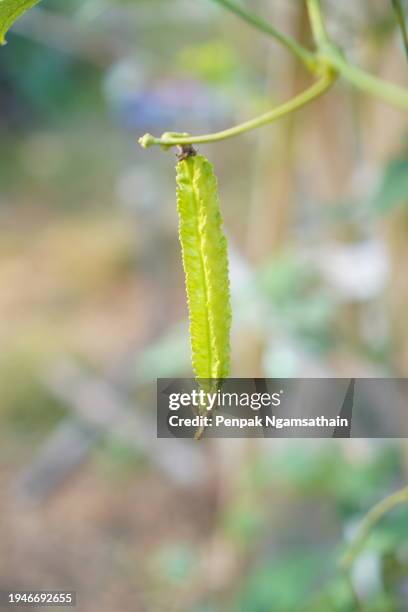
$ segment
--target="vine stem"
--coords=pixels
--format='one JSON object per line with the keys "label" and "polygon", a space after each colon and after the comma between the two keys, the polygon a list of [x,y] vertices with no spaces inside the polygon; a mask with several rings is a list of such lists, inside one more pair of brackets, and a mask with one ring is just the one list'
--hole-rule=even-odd
{"label": "vine stem", "polygon": [[317,50],[312,53],[259,17],[250,13],[230,0],[212,0],[234,13],[253,26],[274,38],[292,52],[315,74],[324,75],[309,88],[297,96],[278,107],[258,117],[228,129],[216,133],[197,136],[193,136],[183,133],[166,132],[159,138],[146,134],[139,139],[139,144],[145,148],[155,145],[160,145],[165,149],[176,146],[217,142],[229,138],[271,123],[300,108],[323,94],[328,90],[338,77],[342,77],[356,88],[403,110],[408,111],[408,90],[378,78],[355,66],[347,61],[341,52],[331,40],[328,34],[321,8],[320,0],[306,0],[311,27]]}
{"label": "vine stem", "polygon": [[401,32],[404,46],[407,58],[408,58],[408,29],[406,23],[404,8],[402,4],[401,0],[391,0],[392,5],[395,12],[396,16]]}
{"label": "vine stem", "polygon": [[353,584],[352,578],[349,571],[343,570],[342,574],[345,582],[350,593],[351,601],[354,607],[355,612],[363,612],[363,607],[357,594]]}
{"label": "vine stem", "polygon": [[230,0],[213,0],[214,2],[233,13],[252,26],[266,34],[272,37],[296,56],[305,66],[309,70],[316,72],[316,59],[313,53],[301,45],[294,39],[284,34],[275,28],[269,23],[260,17],[248,11]]}
{"label": "vine stem", "polygon": [[314,39],[318,50],[329,66],[338,71],[339,75],[352,84],[356,88],[366,92],[373,96],[399,108],[403,110],[408,110],[408,90],[378,78],[351,64],[345,59],[342,53],[331,41],[326,28],[321,8],[320,0],[306,0],[311,27]]}
{"label": "vine stem", "polygon": [[338,50],[329,52],[328,62],[339,71],[342,77],[348,81],[358,89],[364,91],[381,100],[406,111],[408,110],[408,90],[378,78],[355,66],[349,63],[344,59]]}
{"label": "vine stem", "polygon": [[386,514],[402,504],[408,503],[408,486],[388,496],[373,507],[366,515],[363,519],[356,535],[349,548],[340,560],[340,566],[342,570],[349,571],[353,563],[359,554],[367,539],[373,529],[377,524]]}
{"label": "vine stem", "polygon": [[182,145],[210,143],[227,139],[273,122],[292,112],[301,108],[313,100],[325,93],[333,84],[337,77],[336,72],[330,71],[327,74],[313,84],[312,86],[290,100],[262,115],[238,125],[228,129],[210,134],[198,136],[190,136],[183,134],[179,134],[168,132],[163,134],[161,138],[156,138],[150,134],[146,134],[139,139],[139,144],[145,148],[155,145],[160,145],[166,148],[178,145]]}
{"label": "vine stem", "polygon": [[320,0],[307,0],[307,6],[310,24],[312,31],[313,36],[316,45],[318,49],[323,50],[327,46],[331,47],[331,44],[328,36],[321,9]]}

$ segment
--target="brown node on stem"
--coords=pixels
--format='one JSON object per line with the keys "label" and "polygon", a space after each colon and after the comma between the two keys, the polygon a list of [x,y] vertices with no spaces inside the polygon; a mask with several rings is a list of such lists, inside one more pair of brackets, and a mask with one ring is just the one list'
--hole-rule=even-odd
{"label": "brown node on stem", "polygon": [[197,155],[197,151],[192,145],[188,144],[189,145],[178,145],[178,147],[179,153],[177,153],[177,157],[179,161],[182,161],[190,157],[196,156]]}

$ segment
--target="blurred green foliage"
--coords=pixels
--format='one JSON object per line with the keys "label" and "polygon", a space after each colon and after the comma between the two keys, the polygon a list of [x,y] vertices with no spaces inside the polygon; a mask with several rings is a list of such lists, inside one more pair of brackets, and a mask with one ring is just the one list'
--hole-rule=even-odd
{"label": "blurred green foliage", "polygon": [[336,302],[322,282],[317,272],[310,263],[300,261],[291,252],[281,254],[264,264],[257,273],[257,282],[260,290],[268,299],[271,310],[288,332],[298,339],[310,351],[319,353],[327,351],[333,347],[336,339],[333,324],[336,314]]}
{"label": "blurred green foliage", "polygon": [[0,379],[1,383],[0,406],[0,419],[2,424],[13,437],[13,441],[15,445],[15,436],[20,435],[25,439],[33,436],[37,439],[42,437],[47,432],[51,431],[66,413],[66,409],[45,387],[40,380],[41,366],[41,361],[38,354],[16,349],[13,353],[8,353],[6,359],[4,355],[0,360]]}
{"label": "blurred green foliage", "polygon": [[398,206],[403,206],[408,207],[408,157],[394,159],[390,161],[384,170],[383,176],[378,190],[373,199],[373,208],[376,213],[383,214],[389,213]]}
{"label": "blurred green foliage", "polygon": [[220,39],[215,39],[212,41],[207,41],[202,44],[191,46],[185,46],[180,50],[177,61],[181,70],[212,83],[222,84],[224,86],[240,72],[240,65],[235,51],[227,43]]}

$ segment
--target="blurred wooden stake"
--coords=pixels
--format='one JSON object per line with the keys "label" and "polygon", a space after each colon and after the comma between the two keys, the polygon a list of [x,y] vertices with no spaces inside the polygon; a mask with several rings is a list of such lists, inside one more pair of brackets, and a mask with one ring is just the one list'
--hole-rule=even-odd
{"label": "blurred wooden stake", "polygon": [[53,433],[40,451],[36,459],[18,475],[14,492],[39,503],[55,491],[74,471],[82,466],[97,443],[107,436],[112,436],[123,444],[145,455],[165,476],[178,485],[190,486],[205,479],[205,467],[202,448],[190,440],[168,439],[157,439],[154,413],[153,409],[151,418],[144,417],[125,395],[104,379],[85,374],[76,366],[70,363],[62,363],[53,373],[46,383],[53,393],[62,400],[73,413],[72,418],[64,421]]}
{"label": "blurred wooden stake", "polygon": [[408,276],[406,266],[408,259],[408,201],[407,206],[402,207],[390,214],[387,224],[387,238],[391,264],[388,295],[391,324],[391,337],[393,341],[392,353],[395,371],[402,376],[408,376]]}

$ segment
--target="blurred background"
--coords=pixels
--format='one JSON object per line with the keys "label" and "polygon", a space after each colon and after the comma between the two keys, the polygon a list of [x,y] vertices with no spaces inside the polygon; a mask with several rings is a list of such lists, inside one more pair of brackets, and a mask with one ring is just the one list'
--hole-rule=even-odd
{"label": "blurred background", "polygon": [[[275,612],[357,610],[348,585],[336,570],[336,559],[362,516],[378,500],[407,482],[408,448],[404,440],[206,440],[199,444],[155,438],[155,378],[191,376],[184,284],[177,235],[173,151],[140,150],[136,139],[145,132],[182,131],[199,133],[217,130],[261,113],[307,86],[311,79],[285,51],[208,0],[45,0],[16,23],[0,53],[0,548],[0,589],[76,589],[79,610],[86,612]],[[230,251],[233,302],[232,377],[408,376],[408,148],[406,115],[338,83],[326,97],[273,126],[201,150],[216,166]],[[407,85],[408,64],[391,2],[367,0],[324,1],[331,32],[353,61],[392,81]],[[353,569],[353,586],[366,611],[408,611],[408,510],[401,507],[379,524]],[[307,45],[311,40],[303,1],[254,0],[246,4]]]}

